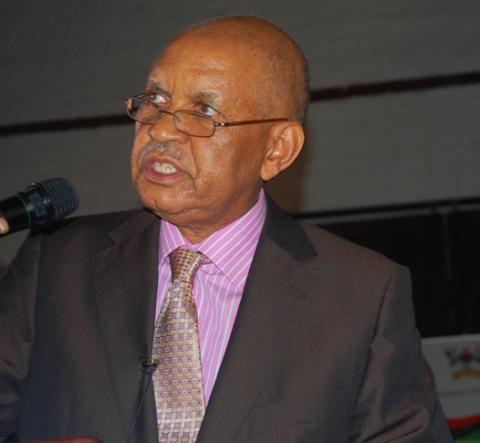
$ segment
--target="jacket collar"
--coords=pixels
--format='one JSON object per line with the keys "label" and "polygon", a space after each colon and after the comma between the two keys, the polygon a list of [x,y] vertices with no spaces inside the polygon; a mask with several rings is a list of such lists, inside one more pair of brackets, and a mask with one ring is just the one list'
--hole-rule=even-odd
{"label": "jacket collar", "polygon": [[301,225],[281,211],[270,201],[268,205],[267,218],[252,265],[227,349],[207,409],[197,442],[201,443],[227,442],[232,440],[248,414],[262,388],[281,361],[281,357],[295,324],[296,319],[301,318],[299,311],[304,308],[307,290],[305,281],[309,281],[306,263],[317,255]]}
{"label": "jacket collar", "polygon": [[[93,263],[96,294],[105,355],[123,434],[128,436],[148,378],[141,370],[139,364],[141,358],[148,358],[151,354],[153,335],[157,282],[158,243],[159,225],[158,219],[152,214],[142,210],[108,233],[113,242],[111,246],[103,250],[94,257]],[[153,392],[148,392],[137,426],[137,441],[151,442],[157,438],[156,422]]]}

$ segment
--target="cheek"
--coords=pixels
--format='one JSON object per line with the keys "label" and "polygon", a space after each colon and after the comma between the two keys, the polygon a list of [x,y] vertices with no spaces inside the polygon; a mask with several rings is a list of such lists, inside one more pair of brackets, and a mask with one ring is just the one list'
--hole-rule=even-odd
{"label": "cheek", "polygon": [[241,128],[227,128],[218,131],[218,135],[208,143],[193,150],[194,157],[200,173],[198,177],[198,182],[203,180],[216,188],[211,191],[218,193],[228,188],[253,185],[258,183],[260,175],[260,170],[262,162],[262,144],[258,137],[253,137],[246,131]]}
{"label": "cheek", "polygon": [[222,133],[217,135],[209,141],[198,146],[194,146],[192,150],[194,161],[198,169],[198,175],[197,179],[205,182],[209,181],[212,186],[219,186],[221,182],[228,182],[238,165],[238,149],[235,143],[235,139],[227,134]]}
{"label": "cheek", "polygon": [[260,167],[263,161],[263,149],[265,142],[263,139],[263,133],[252,125],[249,127],[242,127],[230,128],[231,134],[224,150],[224,157],[233,170],[236,176],[241,177],[247,176],[251,179],[258,178]]}
{"label": "cheek", "polygon": [[143,128],[137,128],[136,126],[135,132],[132,149],[131,156],[131,173],[133,180],[137,177],[139,172],[138,163],[139,158],[143,148],[148,142],[148,136],[146,130],[143,130]]}

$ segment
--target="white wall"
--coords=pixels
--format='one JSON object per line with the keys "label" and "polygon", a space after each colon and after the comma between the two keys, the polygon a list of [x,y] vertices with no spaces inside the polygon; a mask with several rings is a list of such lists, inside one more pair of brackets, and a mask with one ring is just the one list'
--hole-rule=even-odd
{"label": "white wall", "polygon": [[[272,20],[292,35],[304,49],[310,62],[312,89],[480,71],[480,2],[473,0],[427,0],[386,2],[381,0],[309,0],[295,3],[290,0],[200,1],[154,1],[44,0],[40,2],[18,0],[0,3],[0,126],[119,114],[123,112],[123,97],[141,90],[151,61],[165,43],[182,28],[207,17],[236,13],[256,14]],[[480,84],[319,102],[312,104],[307,123],[308,146],[298,164],[289,173],[272,184],[271,191],[283,207],[296,212],[346,208],[480,195],[480,108]],[[138,204],[128,178],[128,161],[132,132],[130,126],[103,126],[97,128],[23,134],[19,132],[4,137],[0,127],[0,199],[24,188],[29,182],[59,175],[69,177],[81,193],[81,214],[123,209]],[[0,240],[0,261],[10,261],[21,238],[21,234]]]}

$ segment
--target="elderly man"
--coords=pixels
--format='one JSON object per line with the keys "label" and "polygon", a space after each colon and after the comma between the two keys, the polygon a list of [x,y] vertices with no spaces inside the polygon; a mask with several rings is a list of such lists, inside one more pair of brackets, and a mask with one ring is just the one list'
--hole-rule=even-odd
{"label": "elderly man", "polygon": [[106,442],[339,442],[410,442],[435,443],[452,441],[434,390],[432,378],[420,350],[420,340],[414,324],[408,271],[387,259],[316,228],[297,223],[283,213],[264,195],[263,184],[294,163],[303,146],[302,120],[308,96],[305,58],[291,39],[272,24],[254,17],[229,17],[209,21],[191,28],[172,41],[153,65],[145,91],[127,100],[128,113],[137,123],[131,162],[133,182],[147,210],[81,218],[49,235],[29,238],[0,285],[0,405],[0,437],[16,434],[23,440],[91,436]]}

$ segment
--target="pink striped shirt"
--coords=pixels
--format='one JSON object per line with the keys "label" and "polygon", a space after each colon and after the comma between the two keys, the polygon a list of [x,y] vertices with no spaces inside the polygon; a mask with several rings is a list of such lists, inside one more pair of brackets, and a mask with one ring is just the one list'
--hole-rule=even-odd
{"label": "pink striped shirt", "polygon": [[192,287],[199,318],[199,333],[205,402],[208,403],[227,345],[239,305],[248,273],[265,219],[266,205],[264,193],[261,189],[257,203],[243,216],[209,236],[200,243],[193,245],[182,235],[176,226],[162,219],[160,232],[157,300],[156,307],[157,320],[167,292],[171,283],[171,271],[168,256],[173,250],[181,246],[199,251],[208,257],[211,263],[201,266],[198,270]]}

